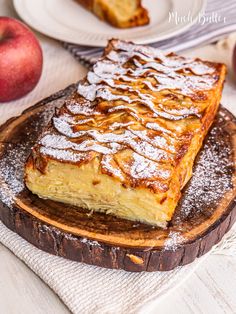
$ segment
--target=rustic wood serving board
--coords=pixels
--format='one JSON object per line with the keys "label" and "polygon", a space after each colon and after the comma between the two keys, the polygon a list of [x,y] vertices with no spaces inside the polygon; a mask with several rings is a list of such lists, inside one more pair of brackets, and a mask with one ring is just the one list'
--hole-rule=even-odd
{"label": "rustic wood serving board", "polygon": [[96,213],[90,214],[82,209],[52,201],[40,199],[27,190],[24,185],[24,164],[35,141],[57,107],[61,106],[65,98],[75,89],[73,84],[66,89],[46,99],[25,111],[20,117],[11,119],[0,127],[0,219],[9,228],[37,247],[47,252],[73,260],[99,266],[130,271],[163,271],[170,270],[178,266],[187,264],[209,251],[231,227],[236,219],[236,174],[235,170],[236,152],[236,118],[225,109],[221,108],[195,164],[193,177],[186,187],[174,216],[167,229],[162,229],[121,219],[108,215]]}

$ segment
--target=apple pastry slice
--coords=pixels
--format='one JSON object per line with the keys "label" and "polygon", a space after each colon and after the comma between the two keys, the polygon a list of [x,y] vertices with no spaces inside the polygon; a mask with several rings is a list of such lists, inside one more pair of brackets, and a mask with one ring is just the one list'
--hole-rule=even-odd
{"label": "apple pastry slice", "polygon": [[40,197],[74,205],[85,208],[92,212],[97,211],[123,218],[163,227],[170,221],[181,195],[181,191],[191,177],[194,160],[213,121],[219,105],[226,69],[225,65],[196,59],[189,59],[173,54],[166,54],[157,49],[112,39],[108,44],[103,57],[97,61],[84,80],[79,82],[77,90],[64,104],[54,116],[51,122],[34,147],[25,168],[25,181],[28,188]]}
{"label": "apple pastry slice", "polygon": [[113,26],[119,28],[130,28],[138,26],[142,26],[148,24],[149,24],[149,18],[147,10],[142,6],[141,0],[82,0],[75,0],[80,4],[93,13],[100,19],[107,22]]}

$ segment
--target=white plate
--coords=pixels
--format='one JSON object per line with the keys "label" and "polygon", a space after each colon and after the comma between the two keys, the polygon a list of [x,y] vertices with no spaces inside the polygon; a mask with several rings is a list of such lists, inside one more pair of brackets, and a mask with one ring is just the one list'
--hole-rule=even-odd
{"label": "white plate", "polygon": [[[72,43],[91,46],[106,46],[108,38],[116,38],[130,40],[140,44],[146,44],[155,42],[172,37],[183,32],[193,24],[197,20],[198,16],[204,9],[206,4],[206,0],[144,0],[143,5],[148,9],[151,20],[150,25],[128,29],[118,29],[113,27],[106,23],[101,21],[89,12],[72,0],[14,0],[14,5],[16,10],[23,20],[32,27],[40,32],[53,38]],[[169,19],[172,12],[179,17],[183,17],[181,23],[176,23],[173,18]]]}

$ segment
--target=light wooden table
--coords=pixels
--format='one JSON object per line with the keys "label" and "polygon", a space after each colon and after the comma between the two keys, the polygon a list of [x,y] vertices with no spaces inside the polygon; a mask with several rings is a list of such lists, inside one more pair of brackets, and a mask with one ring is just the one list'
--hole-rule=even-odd
{"label": "light wooden table", "polygon": [[[236,314],[236,258],[224,256],[212,255],[202,262],[196,272],[189,278],[177,289],[157,302],[144,309],[143,313],[180,314],[198,313],[209,314]],[[17,258],[7,249],[0,244],[0,313],[13,314],[68,314],[69,312],[59,299],[26,265]],[[86,70],[80,65],[57,43],[42,36],[39,36],[44,50],[44,66],[43,75],[36,89],[24,99],[21,107],[17,108],[17,102],[10,103],[7,107],[7,116],[18,114],[25,108],[42,98],[47,96],[71,83],[76,81],[84,75]],[[0,0],[0,15],[16,16],[12,5],[11,0]],[[212,49],[208,47],[208,49],[198,49],[191,53],[200,56],[217,60],[220,56],[215,57]],[[231,110],[235,110],[236,96],[229,97],[227,92],[223,99],[223,103],[227,105]],[[62,61],[65,66],[63,69],[63,76],[57,75],[58,67],[63,66]],[[226,88],[233,90],[233,85]],[[3,121],[0,114],[0,123],[4,122]],[[231,91],[230,95],[234,95]],[[0,110],[4,110],[2,106]]]}

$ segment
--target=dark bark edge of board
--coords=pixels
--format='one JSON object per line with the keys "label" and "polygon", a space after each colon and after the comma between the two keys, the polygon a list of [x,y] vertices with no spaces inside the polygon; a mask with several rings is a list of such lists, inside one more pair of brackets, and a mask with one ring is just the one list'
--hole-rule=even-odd
{"label": "dark bark edge of board", "polygon": [[205,254],[216,244],[221,240],[224,234],[228,232],[236,220],[236,203],[234,199],[228,207],[227,211],[217,222],[217,224],[202,237],[190,243],[178,247],[174,250],[164,250],[154,249],[146,250],[131,248],[127,248],[112,246],[87,239],[66,233],[54,227],[41,222],[28,213],[17,207],[10,209],[5,205],[1,203],[0,217],[1,221],[10,229],[38,248],[51,254],[59,256],[75,261],[107,268],[118,269],[123,269],[127,271],[166,271],[191,263],[197,258]]}

